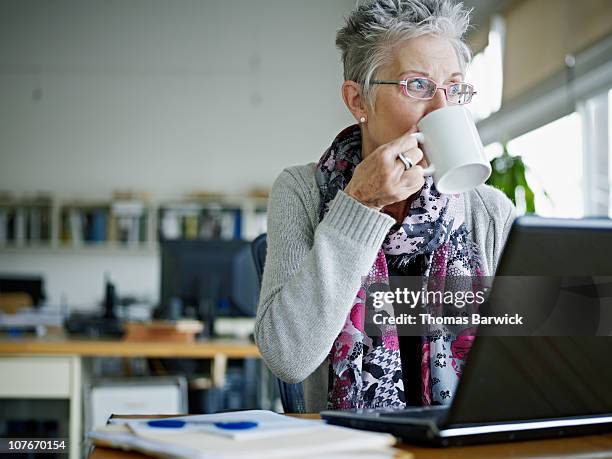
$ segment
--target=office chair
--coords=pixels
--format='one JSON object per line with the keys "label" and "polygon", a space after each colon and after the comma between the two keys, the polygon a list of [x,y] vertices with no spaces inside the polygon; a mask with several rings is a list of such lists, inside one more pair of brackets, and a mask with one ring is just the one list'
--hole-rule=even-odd
{"label": "office chair", "polygon": [[[291,384],[276,378],[277,380],[283,409],[285,413],[304,413],[305,409],[302,383]],[[261,285],[267,250],[267,235],[264,233],[256,238],[251,244],[251,247],[260,286]]]}

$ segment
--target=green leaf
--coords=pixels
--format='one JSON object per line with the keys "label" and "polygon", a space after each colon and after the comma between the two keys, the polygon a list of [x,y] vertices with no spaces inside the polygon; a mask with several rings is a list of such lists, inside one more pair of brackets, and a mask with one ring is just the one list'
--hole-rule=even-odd
{"label": "green leaf", "polygon": [[486,183],[501,190],[515,205],[515,197],[516,181],[513,173],[511,173],[513,167],[514,159],[505,153],[500,156],[495,158],[491,162],[492,173]]}

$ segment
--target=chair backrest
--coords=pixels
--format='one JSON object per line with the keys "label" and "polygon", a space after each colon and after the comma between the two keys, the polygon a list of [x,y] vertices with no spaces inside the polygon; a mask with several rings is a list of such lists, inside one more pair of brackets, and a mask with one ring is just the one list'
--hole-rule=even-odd
{"label": "chair backrest", "polygon": [[[285,413],[304,413],[305,409],[302,383],[291,384],[276,378],[277,380],[283,409]],[[264,233],[252,241],[251,248],[258,277],[261,286],[267,251],[267,235]]]}
{"label": "chair backrest", "polygon": [[262,281],[264,267],[266,258],[267,248],[267,234],[263,233],[253,240],[251,244],[251,248],[258,277],[260,285]]}

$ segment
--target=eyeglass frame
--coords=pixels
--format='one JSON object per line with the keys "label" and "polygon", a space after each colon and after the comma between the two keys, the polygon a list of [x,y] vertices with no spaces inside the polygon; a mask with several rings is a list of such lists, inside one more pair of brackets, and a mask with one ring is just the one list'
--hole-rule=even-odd
{"label": "eyeglass frame", "polygon": [[[390,84],[399,85],[402,87],[402,91],[405,96],[418,100],[430,100],[434,98],[438,89],[442,89],[444,92],[446,101],[455,105],[465,105],[471,102],[472,98],[467,102],[463,104],[454,103],[450,101],[449,102],[447,89],[451,86],[461,84],[469,86],[472,90],[472,97],[478,92],[474,91],[474,87],[472,84],[465,82],[456,82],[445,85],[439,85],[433,80],[424,76],[415,76],[399,80],[372,80],[369,84]],[[420,98],[409,94],[407,87],[408,81],[415,79],[423,79],[429,81],[437,87],[430,98]]]}

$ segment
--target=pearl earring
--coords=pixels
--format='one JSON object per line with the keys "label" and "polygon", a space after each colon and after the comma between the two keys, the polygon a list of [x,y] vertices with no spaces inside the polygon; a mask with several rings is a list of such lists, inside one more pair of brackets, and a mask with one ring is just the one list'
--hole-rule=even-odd
{"label": "pearl earring", "polygon": [[366,118],[367,117],[363,116],[360,118],[360,123],[364,123],[366,122]]}

